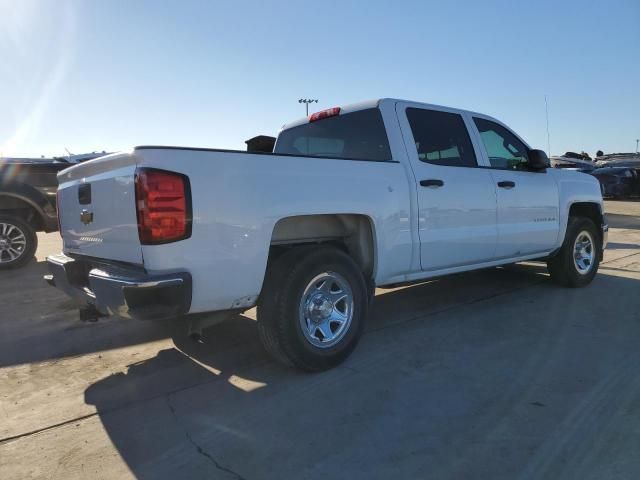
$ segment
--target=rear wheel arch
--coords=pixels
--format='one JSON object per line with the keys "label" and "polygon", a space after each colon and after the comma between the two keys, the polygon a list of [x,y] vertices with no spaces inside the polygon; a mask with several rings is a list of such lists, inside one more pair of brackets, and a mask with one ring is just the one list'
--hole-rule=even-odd
{"label": "rear wheel arch", "polygon": [[376,248],[374,222],[370,217],[362,214],[315,214],[311,215],[300,215],[281,218],[274,226],[270,242],[269,261],[292,248],[314,244],[332,244],[349,254],[360,268],[367,281],[374,282],[376,267]]}

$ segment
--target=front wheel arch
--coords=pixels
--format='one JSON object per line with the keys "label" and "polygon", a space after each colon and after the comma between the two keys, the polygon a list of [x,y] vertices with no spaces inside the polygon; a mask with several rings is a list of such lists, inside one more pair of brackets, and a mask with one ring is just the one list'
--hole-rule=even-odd
{"label": "front wheel arch", "polygon": [[602,228],[606,223],[606,218],[604,214],[603,207],[599,202],[593,201],[575,201],[568,204],[566,212],[566,220],[563,214],[560,218],[560,225],[555,251],[548,257],[550,258],[559,252],[563,245],[567,232],[570,221],[572,217],[584,217],[590,219],[597,227],[598,242],[602,245],[604,239]]}
{"label": "front wheel arch", "polygon": [[[598,231],[602,235],[601,231],[589,217],[574,216],[569,219],[562,246],[554,256],[548,259],[547,264],[548,270],[553,281],[562,286],[575,288],[588,285],[596,275],[602,255],[602,244],[598,235]],[[592,239],[591,252],[592,254],[591,267],[588,272],[581,272],[576,261],[576,250],[580,236],[586,232]]]}

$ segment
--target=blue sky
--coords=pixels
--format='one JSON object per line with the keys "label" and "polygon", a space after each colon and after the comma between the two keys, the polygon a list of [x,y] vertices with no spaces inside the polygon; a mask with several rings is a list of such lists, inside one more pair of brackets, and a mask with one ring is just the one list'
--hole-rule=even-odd
{"label": "blue sky", "polygon": [[415,1],[313,1],[250,1],[0,0],[0,155],[60,155],[65,151],[120,150],[142,143],[244,149],[244,140],[258,134],[276,134],[282,124],[305,115],[299,97],[319,98],[318,109],[379,97],[396,97],[470,109],[496,116],[511,126],[533,146],[547,149],[544,96],[548,95],[552,154],[573,150],[632,151],[640,134],[640,4],[638,0],[598,2],[578,1],[495,2]]}

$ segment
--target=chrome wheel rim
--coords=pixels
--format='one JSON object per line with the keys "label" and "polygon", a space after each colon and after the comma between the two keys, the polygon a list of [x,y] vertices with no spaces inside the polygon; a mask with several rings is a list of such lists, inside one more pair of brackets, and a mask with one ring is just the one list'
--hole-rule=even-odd
{"label": "chrome wheel rim", "polygon": [[26,248],[26,237],[23,231],[15,225],[8,223],[0,223],[0,263],[5,263],[14,262],[23,255]]}
{"label": "chrome wheel rim", "polygon": [[584,275],[588,274],[593,267],[595,255],[594,242],[591,234],[587,231],[583,231],[578,234],[574,243],[574,265],[579,274]]}
{"label": "chrome wheel rim", "polygon": [[352,291],[347,281],[340,274],[333,272],[324,272],[313,278],[306,287],[302,296],[299,309],[299,323],[304,337],[312,346],[320,348],[329,348],[340,342],[349,329],[353,318],[354,300]]}

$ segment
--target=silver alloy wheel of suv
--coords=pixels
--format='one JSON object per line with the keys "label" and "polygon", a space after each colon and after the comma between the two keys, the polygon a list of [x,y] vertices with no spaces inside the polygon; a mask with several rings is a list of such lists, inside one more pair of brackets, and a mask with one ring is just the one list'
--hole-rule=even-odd
{"label": "silver alloy wheel of suv", "polygon": [[27,242],[25,233],[16,225],[5,222],[0,223],[0,263],[6,263],[15,262],[25,253]]}

